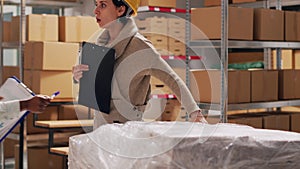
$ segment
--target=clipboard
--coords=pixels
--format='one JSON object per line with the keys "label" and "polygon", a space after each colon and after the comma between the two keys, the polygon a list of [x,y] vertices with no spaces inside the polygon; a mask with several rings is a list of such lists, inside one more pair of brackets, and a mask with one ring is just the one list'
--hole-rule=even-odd
{"label": "clipboard", "polygon": [[114,49],[101,46],[92,43],[84,42],[82,44],[81,60],[81,64],[89,65],[89,71],[84,71],[83,76],[80,80],[79,87],[79,93],[78,104],[80,104],[94,109],[109,114],[110,110],[111,94],[111,84],[113,75],[115,60],[115,51]]}
{"label": "clipboard", "polygon": [[[36,95],[23,83],[17,78],[14,76],[9,78],[5,81],[5,82],[0,88],[0,96],[4,97],[2,101],[18,100],[29,99]],[[1,118],[0,121],[1,124],[0,129],[0,142],[1,142],[6,138],[9,133],[11,133],[14,128],[28,115],[30,111],[25,110],[27,111],[21,111],[17,117],[11,119],[7,119]]]}

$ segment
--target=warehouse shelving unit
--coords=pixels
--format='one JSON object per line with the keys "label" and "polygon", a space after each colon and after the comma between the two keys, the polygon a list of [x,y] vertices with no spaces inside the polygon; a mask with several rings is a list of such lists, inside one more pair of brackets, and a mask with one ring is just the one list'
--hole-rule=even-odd
{"label": "warehouse shelving unit", "polygon": [[[141,13],[151,13],[150,16],[154,15],[155,17],[156,15],[156,13],[169,13],[180,17],[181,18],[185,18],[186,9],[180,8],[170,8],[166,7],[148,6],[142,6],[138,8],[138,12]],[[191,56],[187,55],[183,56],[167,55],[162,55],[161,57],[165,60],[181,60],[190,62],[192,60],[200,60],[203,58],[200,56]],[[173,94],[155,94],[150,96],[152,97],[150,98],[159,99],[176,99],[176,96]]]}
{"label": "warehouse shelving unit", "polygon": [[[270,53],[271,49],[277,49],[277,64],[279,69],[280,67],[281,49],[300,49],[300,42],[262,41],[246,41],[228,40],[228,0],[221,0],[221,12],[222,10],[221,19],[221,40],[206,40],[188,41],[189,46],[193,48],[210,48],[212,47],[221,49],[220,60],[221,58],[221,95],[220,104],[215,104],[199,103],[200,108],[204,109],[219,110],[221,111],[221,122],[227,122],[227,111],[230,110],[256,109],[261,108],[277,108],[287,106],[300,106],[300,100],[288,100],[268,102],[251,103],[233,104],[227,104],[228,94],[227,82],[228,72],[227,68],[228,66],[228,49],[264,49],[265,57],[264,55],[265,68],[269,68]],[[263,7],[268,8],[272,7],[276,7],[277,10],[281,10],[283,6],[289,6],[300,5],[300,2],[297,0],[288,0],[284,1],[278,0],[267,0],[263,1],[259,1],[250,3],[230,4],[230,6],[248,7],[254,8]],[[188,9],[190,0],[186,0]],[[189,20],[190,15],[188,11],[186,14]]]}
{"label": "warehouse shelving unit", "polygon": [[[18,49],[18,62],[20,70],[20,79],[23,79],[23,62],[24,46],[26,39],[26,23],[25,10],[26,6],[37,7],[47,7],[51,8],[60,9],[60,15],[64,15],[64,8],[77,7],[82,4],[81,1],[73,2],[67,2],[55,1],[47,0],[49,1],[29,0],[1,0],[0,15],[0,26],[1,24],[0,33],[0,80],[2,83],[2,77],[3,71],[2,73],[3,63],[3,49]],[[3,30],[3,11],[4,5],[12,5],[19,6],[20,10],[20,38],[19,42],[3,42],[2,34]],[[26,128],[24,124],[26,124],[26,119],[20,123],[20,134],[11,133],[8,137],[15,140],[18,140],[20,145],[19,148],[19,169],[27,168],[24,164],[24,162],[27,166],[27,139],[33,141],[36,139],[31,139],[31,136],[27,136]],[[5,162],[3,150],[3,143],[1,143],[1,168],[5,168]],[[42,139],[48,136],[41,135],[32,138],[37,138]],[[55,136],[59,138],[61,136]]]}

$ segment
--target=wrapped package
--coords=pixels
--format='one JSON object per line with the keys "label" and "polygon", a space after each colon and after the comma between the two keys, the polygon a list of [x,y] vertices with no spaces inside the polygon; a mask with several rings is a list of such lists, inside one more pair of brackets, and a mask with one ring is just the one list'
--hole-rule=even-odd
{"label": "wrapped package", "polygon": [[122,168],[133,169],[203,169],[230,168],[230,169],[245,168],[268,168],[277,169],[297,168],[300,164],[300,134],[291,132],[272,130],[257,129],[247,126],[232,124],[224,124],[222,123],[213,125],[200,123],[178,122],[128,122],[125,124],[108,124],[100,127],[91,133],[70,137],[69,162],[69,169],[118,169]]}

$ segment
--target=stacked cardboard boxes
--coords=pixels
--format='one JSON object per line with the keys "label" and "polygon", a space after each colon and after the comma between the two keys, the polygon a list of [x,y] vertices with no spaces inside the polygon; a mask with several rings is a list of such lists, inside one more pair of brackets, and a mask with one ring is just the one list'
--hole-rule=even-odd
{"label": "stacked cardboard boxes", "polygon": [[56,91],[60,91],[60,95],[57,96],[57,98],[73,98],[73,87],[72,74],[71,70],[73,65],[75,65],[79,48],[79,43],[46,42],[28,42],[25,44],[24,61],[24,83],[36,93],[39,93],[49,95]]}
{"label": "stacked cardboard boxes", "polygon": [[[58,15],[47,15],[31,14],[26,16],[26,41],[58,41]],[[11,41],[19,41],[20,33],[20,16],[16,16],[12,18],[12,21],[11,26],[12,30],[11,37]]]}
{"label": "stacked cardboard boxes", "polygon": [[148,40],[150,40],[158,52],[163,55],[174,55],[176,56],[185,55],[186,46],[185,43],[185,19],[173,18],[155,17],[157,16],[153,17],[150,17],[145,19],[137,18],[136,19],[136,23],[139,29],[139,32],[145,36]]}
{"label": "stacked cardboard boxes", "polygon": [[140,2],[140,6],[148,6],[161,7],[176,8],[176,0],[162,0],[164,1],[158,0],[141,0]]}
{"label": "stacked cardboard boxes", "polygon": [[300,12],[285,11],[285,40],[288,41],[300,41]]}
{"label": "stacked cardboard boxes", "polygon": [[[190,89],[192,94],[197,102],[214,103],[220,103],[220,99],[221,95],[220,91],[221,87],[221,72],[218,70],[191,70],[191,76]],[[228,71],[228,103],[246,103],[250,102],[250,71]]]}
{"label": "stacked cardboard boxes", "polygon": [[300,70],[280,70],[279,73],[279,99],[284,99],[282,100],[289,99],[299,99],[300,97],[300,87],[299,89],[300,83]]}
{"label": "stacked cardboard boxes", "polygon": [[60,17],[59,18],[59,41],[64,42],[76,42],[89,41],[92,37],[93,39],[93,35],[98,32],[100,28],[99,27],[94,17],[86,16],[62,16]]}
{"label": "stacked cardboard boxes", "polygon": [[177,18],[169,18],[168,21],[168,37],[169,35],[168,44],[168,49],[171,55],[179,56],[182,55],[184,56],[186,52],[185,37],[186,37],[185,33],[185,20]]}
{"label": "stacked cardboard boxes", "polygon": [[[191,28],[191,40],[206,39],[221,39],[221,7],[209,7],[207,8],[198,8],[192,9],[191,16],[191,22],[193,26]],[[228,33],[228,39],[249,40],[253,40],[253,23],[254,25],[253,17],[254,13],[253,9],[249,8],[245,8],[229,7],[228,26],[229,24]]]}

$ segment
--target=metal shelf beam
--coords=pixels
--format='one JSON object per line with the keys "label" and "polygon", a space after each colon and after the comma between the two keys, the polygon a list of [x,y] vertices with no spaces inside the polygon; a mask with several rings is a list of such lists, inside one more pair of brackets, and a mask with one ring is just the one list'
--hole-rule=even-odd
{"label": "metal shelf beam", "polygon": [[[292,48],[296,49],[300,49],[300,42],[283,42],[265,41],[245,41],[229,40],[228,43],[228,48],[252,48],[256,49],[267,48],[288,48],[288,49]],[[196,41],[191,41],[189,45],[191,46],[189,47],[202,48],[220,48],[221,46],[221,40],[198,40]]]}
{"label": "metal shelf beam", "polygon": [[[230,4],[230,6],[247,7],[256,8],[260,8],[265,6],[266,2],[267,1],[257,1],[257,2],[241,3],[234,4]],[[281,6],[283,7],[288,6],[292,6],[299,5],[299,0],[285,0],[281,1]],[[269,0],[269,7],[276,7],[277,5],[277,0]]]}
{"label": "metal shelf beam", "polygon": [[[27,0],[26,2],[26,6],[35,6],[48,7],[55,8],[55,7],[59,8],[76,7],[81,5],[82,3],[78,1],[79,2],[66,2],[58,1],[54,1],[48,0],[50,1],[31,0]],[[20,5],[20,0],[4,0],[4,4],[7,5]]]}
{"label": "metal shelf beam", "polygon": [[[252,109],[269,108],[283,107],[290,106],[299,106],[300,104],[300,100],[288,100],[286,101],[278,101],[264,102],[250,103],[232,104],[228,104],[228,110],[243,110]],[[200,104],[198,104],[200,108],[210,110],[220,110],[220,104],[198,103]]]}

